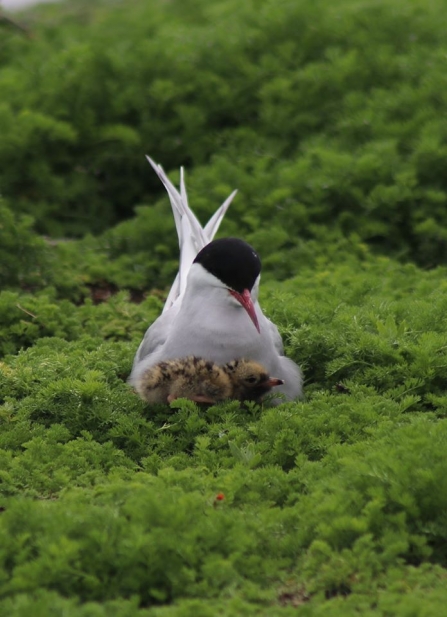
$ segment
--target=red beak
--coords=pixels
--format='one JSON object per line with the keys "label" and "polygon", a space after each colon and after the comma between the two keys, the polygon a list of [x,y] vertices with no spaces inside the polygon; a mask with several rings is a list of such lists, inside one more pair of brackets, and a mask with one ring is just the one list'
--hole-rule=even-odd
{"label": "red beak", "polygon": [[230,294],[241,304],[246,311],[257,330],[260,334],[260,329],[257,317],[249,289],[245,289],[242,294],[233,290],[229,290]]}

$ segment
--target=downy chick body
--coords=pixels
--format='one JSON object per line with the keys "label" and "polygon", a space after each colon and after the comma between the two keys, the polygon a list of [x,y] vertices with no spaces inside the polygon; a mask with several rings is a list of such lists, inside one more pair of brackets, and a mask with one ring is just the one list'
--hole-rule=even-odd
{"label": "downy chick body", "polygon": [[258,401],[274,387],[283,384],[282,379],[270,378],[263,366],[256,362],[248,360],[234,360],[222,366],[195,356],[190,356],[186,358],[170,360],[156,364],[145,371],[135,385],[137,391],[141,398],[150,403],[163,403],[170,402],[178,398],[187,398],[196,402],[212,404],[229,399]]}

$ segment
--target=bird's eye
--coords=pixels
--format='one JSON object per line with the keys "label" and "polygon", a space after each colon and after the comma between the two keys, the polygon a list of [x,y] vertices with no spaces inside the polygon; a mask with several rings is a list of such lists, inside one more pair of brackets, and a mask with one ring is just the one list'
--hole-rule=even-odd
{"label": "bird's eye", "polygon": [[256,377],[252,376],[247,378],[246,377],[246,382],[252,384],[256,383],[257,381]]}

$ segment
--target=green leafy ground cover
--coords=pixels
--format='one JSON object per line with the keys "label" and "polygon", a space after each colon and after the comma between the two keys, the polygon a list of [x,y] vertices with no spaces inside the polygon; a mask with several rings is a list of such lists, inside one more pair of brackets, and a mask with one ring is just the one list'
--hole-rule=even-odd
{"label": "green leafy ground cover", "polygon": [[[15,617],[176,617],[228,615],[435,617],[444,614],[447,601],[447,310],[445,146],[445,13],[441,2],[272,2],[174,1],[43,7],[20,18],[33,36],[14,28],[0,29],[0,357],[0,614]],[[184,400],[173,408],[145,406],[126,385],[134,353],[147,326],[157,317],[177,266],[176,239],[168,204],[142,156],[145,150],[170,169],[187,164],[191,203],[203,221],[235,186],[240,190],[221,232],[245,236],[263,256],[262,305],[282,331],[288,354],[304,368],[306,399],[272,408],[230,402],[204,410]]]}

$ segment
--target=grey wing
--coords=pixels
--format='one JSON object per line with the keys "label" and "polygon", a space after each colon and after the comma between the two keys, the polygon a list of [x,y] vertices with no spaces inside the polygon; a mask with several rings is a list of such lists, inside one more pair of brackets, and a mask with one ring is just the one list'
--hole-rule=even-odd
{"label": "grey wing", "polygon": [[138,349],[135,355],[132,372],[133,373],[136,367],[143,359],[157,351],[161,347],[162,347],[168,338],[172,327],[172,324],[178,311],[178,307],[175,303],[170,309],[160,315],[152,325],[148,328]]}
{"label": "grey wing", "polygon": [[284,351],[284,347],[283,343],[282,338],[277,327],[273,322],[266,318],[268,329],[274,345],[275,349],[280,357],[285,355]]}
{"label": "grey wing", "polygon": [[[276,370],[279,372],[274,376],[284,380],[284,385],[275,388],[275,392],[282,392],[288,400],[293,400],[302,396],[302,390],[303,378],[302,373],[298,365],[292,360],[285,356],[282,338],[277,327],[274,323],[267,319],[267,327],[276,352],[278,353]],[[274,405],[281,403],[281,399],[277,399],[273,401]]]}

